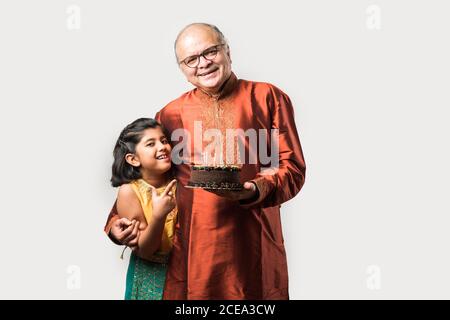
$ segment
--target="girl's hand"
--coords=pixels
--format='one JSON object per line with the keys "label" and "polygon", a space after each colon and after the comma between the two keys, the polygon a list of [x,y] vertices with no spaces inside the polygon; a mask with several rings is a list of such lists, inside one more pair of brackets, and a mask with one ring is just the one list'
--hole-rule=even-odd
{"label": "girl's hand", "polygon": [[175,196],[171,190],[176,183],[175,179],[170,182],[162,193],[158,196],[156,189],[152,186],[150,186],[152,192],[152,196],[153,218],[156,219],[163,219],[175,208],[176,204]]}

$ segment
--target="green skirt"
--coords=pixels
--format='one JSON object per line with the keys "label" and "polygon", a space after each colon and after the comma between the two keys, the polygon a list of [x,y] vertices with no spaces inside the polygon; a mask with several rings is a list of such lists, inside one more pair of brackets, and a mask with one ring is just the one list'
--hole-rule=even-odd
{"label": "green skirt", "polygon": [[165,283],[167,268],[167,263],[161,263],[151,262],[140,258],[133,253],[131,255],[127,273],[126,284],[125,300],[162,300],[163,292]]}

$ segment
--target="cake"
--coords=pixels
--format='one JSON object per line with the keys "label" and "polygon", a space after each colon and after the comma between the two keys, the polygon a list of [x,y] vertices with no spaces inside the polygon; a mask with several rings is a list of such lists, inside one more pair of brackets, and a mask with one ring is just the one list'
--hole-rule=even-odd
{"label": "cake", "polygon": [[220,190],[226,190],[237,191],[242,190],[243,186],[240,182],[239,176],[241,171],[240,167],[236,166],[211,166],[195,165],[191,167],[191,176],[186,187],[191,188],[198,188]]}

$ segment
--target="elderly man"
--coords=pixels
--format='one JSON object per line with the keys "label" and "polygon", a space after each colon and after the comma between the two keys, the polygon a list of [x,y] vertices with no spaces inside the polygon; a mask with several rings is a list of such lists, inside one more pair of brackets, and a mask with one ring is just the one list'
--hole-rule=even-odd
{"label": "elderly man", "polygon": [[[255,163],[242,163],[241,179],[245,188],[241,191],[211,191],[185,188],[190,176],[190,163],[182,163],[176,166],[176,176],[179,182],[177,201],[179,215],[164,293],[164,299],[289,299],[287,263],[280,218],[280,205],[293,197],[299,192],[305,181],[305,165],[294,119],[293,108],[289,97],[278,88],[270,84],[237,79],[231,68],[230,49],[224,36],[216,26],[202,23],[187,25],[179,34],[175,43],[175,52],[181,71],[195,88],[165,106],[156,116],[170,134],[179,129],[184,129],[193,136],[198,123],[202,123],[201,130],[218,129],[222,132],[227,129],[260,130],[272,131],[277,128],[277,169],[265,171],[259,158]],[[136,228],[128,221],[118,219],[113,208],[109,217],[105,230],[116,243],[135,245]],[[266,135],[262,142],[270,149],[272,143]],[[193,147],[189,156],[194,159],[198,151]]]}

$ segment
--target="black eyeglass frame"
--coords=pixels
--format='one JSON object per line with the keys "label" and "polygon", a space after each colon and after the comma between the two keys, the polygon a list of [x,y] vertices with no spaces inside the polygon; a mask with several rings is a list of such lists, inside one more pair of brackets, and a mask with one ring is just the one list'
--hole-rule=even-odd
{"label": "black eyeglass frame", "polygon": [[[180,64],[184,63],[187,67],[191,68],[195,68],[199,65],[200,61],[200,57],[202,57],[207,60],[210,61],[211,61],[216,57],[218,52],[219,52],[219,48],[227,44],[223,43],[222,43],[210,47],[206,49],[201,53],[197,55],[194,55],[187,57],[179,62],[179,65]],[[213,49],[217,49],[217,51],[213,58],[207,58],[205,55],[209,52],[207,51],[211,50]],[[189,59],[192,59],[195,58],[195,64],[192,66],[187,64],[189,63],[185,62]]]}

